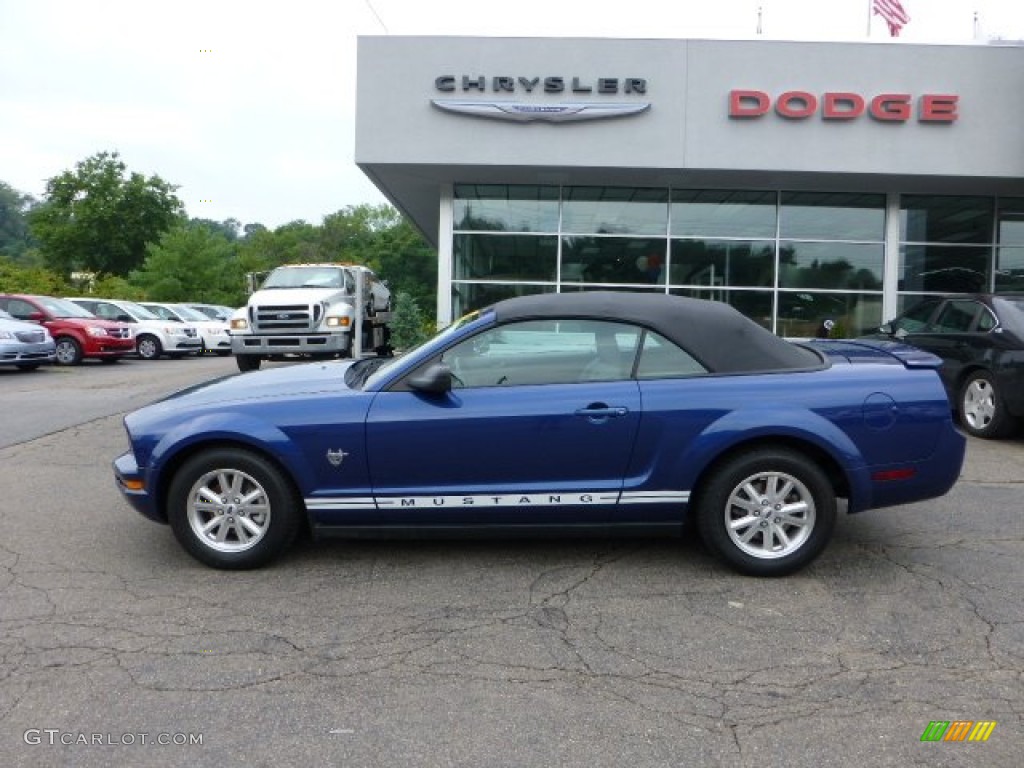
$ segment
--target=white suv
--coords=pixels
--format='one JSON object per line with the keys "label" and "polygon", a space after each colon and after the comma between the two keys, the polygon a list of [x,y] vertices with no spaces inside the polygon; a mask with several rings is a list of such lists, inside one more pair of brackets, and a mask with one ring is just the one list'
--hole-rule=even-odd
{"label": "white suv", "polygon": [[68,300],[101,318],[129,323],[133,326],[136,340],[136,351],[140,358],[147,360],[154,360],[165,354],[176,359],[188,354],[198,353],[202,351],[203,341],[197,329],[193,326],[163,320],[137,303],[131,301],[85,297],[68,297]]}

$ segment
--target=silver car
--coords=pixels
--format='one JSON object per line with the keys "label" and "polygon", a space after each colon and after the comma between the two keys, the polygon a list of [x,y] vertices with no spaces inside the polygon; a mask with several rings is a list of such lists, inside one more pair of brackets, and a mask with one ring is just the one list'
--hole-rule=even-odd
{"label": "silver car", "polygon": [[5,311],[0,310],[0,365],[15,365],[18,369],[28,371],[37,369],[41,364],[50,364],[54,362],[56,349],[54,341],[47,329],[38,324],[16,320]]}

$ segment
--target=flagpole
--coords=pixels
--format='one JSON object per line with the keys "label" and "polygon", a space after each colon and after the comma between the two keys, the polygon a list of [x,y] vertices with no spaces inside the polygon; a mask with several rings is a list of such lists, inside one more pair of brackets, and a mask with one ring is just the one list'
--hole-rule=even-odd
{"label": "flagpole", "polygon": [[871,28],[872,6],[872,0],[866,0],[867,10],[867,36],[869,40],[871,37]]}

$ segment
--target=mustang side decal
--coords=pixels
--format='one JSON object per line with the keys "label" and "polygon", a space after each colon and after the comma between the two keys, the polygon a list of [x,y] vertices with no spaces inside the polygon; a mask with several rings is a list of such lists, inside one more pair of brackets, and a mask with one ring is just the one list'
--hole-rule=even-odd
{"label": "mustang side decal", "polygon": [[689,501],[690,492],[685,491],[621,492],[596,491],[589,492],[507,494],[479,494],[457,495],[308,498],[304,500],[310,510],[343,510],[376,508],[380,509],[397,508],[463,507],[474,506],[486,507],[543,506],[576,506],[594,504],[627,504],[680,503]]}

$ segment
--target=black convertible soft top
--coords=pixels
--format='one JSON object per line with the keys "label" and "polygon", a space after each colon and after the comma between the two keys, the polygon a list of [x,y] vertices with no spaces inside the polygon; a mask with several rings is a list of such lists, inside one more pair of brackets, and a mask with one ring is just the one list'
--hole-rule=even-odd
{"label": "black convertible soft top", "polygon": [[655,331],[685,349],[711,371],[721,373],[735,373],[815,368],[823,364],[823,358],[810,349],[787,342],[724,303],[671,295],[605,291],[529,295],[497,302],[493,307],[497,323],[530,319],[559,318],[616,320],[643,326]]}

